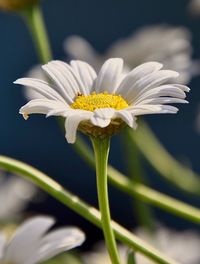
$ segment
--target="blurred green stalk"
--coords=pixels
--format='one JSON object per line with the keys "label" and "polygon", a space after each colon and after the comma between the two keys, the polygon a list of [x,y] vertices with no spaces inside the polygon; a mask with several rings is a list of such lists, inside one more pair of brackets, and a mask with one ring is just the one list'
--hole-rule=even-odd
{"label": "blurred green stalk", "polygon": [[38,54],[39,59],[42,64],[46,63],[52,59],[52,55],[51,50],[49,43],[48,36],[44,22],[41,10],[39,5],[37,4],[32,6],[31,6],[26,9],[24,9],[21,13],[23,17],[31,35],[36,49],[36,51]]}
{"label": "blurred green stalk", "polygon": [[[0,156],[0,168],[1,168],[11,173],[14,173],[18,175],[23,176],[30,180],[38,186],[43,190],[74,211],[98,227],[102,228],[101,215],[97,209],[92,206],[87,204],[75,195],[66,190],[59,184],[45,174],[34,168],[22,162],[4,156]],[[177,264],[177,263],[149,245],[127,230],[115,222],[111,220],[111,225],[117,239],[131,248],[135,250],[140,252],[157,263],[164,264]],[[200,222],[200,214],[199,216],[199,224]]]}
{"label": "blurred green stalk", "polygon": [[156,171],[168,181],[183,190],[191,194],[200,195],[200,175],[198,175],[190,169],[185,166],[181,164],[172,157],[162,145],[154,134],[145,122],[141,121],[139,124],[139,129],[135,131],[128,129],[127,132],[129,134],[130,142],[132,141],[134,146],[136,145],[146,159]]}
{"label": "blurred green stalk", "polygon": [[[129,134],[127,130],[129,128],[125,128],[122,134],[122,140],[125,153],[125,163],[127,170],[129,178],[133,183],[134,184],[135,182],[144,184],[148,181],[145,178],[144,172],[142,168],[141,160],[141,156],[138,149],[132,140],[131,144]],[[152,211],[150,207],[146,204],[135,198],[132,201],[134,213],[134,217],[136,218],[139,225],[142,226],[150,231],[151,233],[154,229],[154,219]]]}

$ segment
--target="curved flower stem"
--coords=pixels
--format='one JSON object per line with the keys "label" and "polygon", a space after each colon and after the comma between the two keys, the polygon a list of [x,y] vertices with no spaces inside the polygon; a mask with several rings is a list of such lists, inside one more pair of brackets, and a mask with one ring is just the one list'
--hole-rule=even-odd
{"label": "curved flower stem", "polygon": [[37,4],[26,9],[21,12],[21,13],[24,18],[26,26],[27,25],[32,36],[33,41],[41,63],[46,63],[52,59],[52,56],[50,47],[48,37],[41,10],[39,5]]}
{"label": "curved flower stem", "polygon": [[[66,190],[59,184],[45,174],[34,168],[22,162],[4,156],[0,156],[0,168],[4,169],[9,172],[17,174],[26,178],[34,183],[53,197],[89,221],[98,227],[102,228],[101,215],[99,211],[95,208],[81,200],[80,198]],[[157,263],[164,264],[177,264],[177,263],[140,239],[132,233],[127,230],[115,222],[111,220],[111,225],[118,240],[127,245],[134,250],[138,251],[145,255]]]}
{"label": "curved flower stem", "polygon": [[[170,154],[159,141],[152,131],[150,127],[142,120],[139,125],[139,129],[136,131],[132,131],[130,128],[127,132],[127,136],[129,137],[130,145],[132,141],[137,147],[145,158],[150,164],[161,176],[174,185],[187,192],[199,196],[200,194],[200,176],[173,158]],[[152,153],[156,153],[156,155],[152,155]]]}
{"label": "curved flower stem", "polygon": [[111,225],[110,209],[109,206],[107,179],[107,169],[108,159],[110,144],[110,137],[107,137],[103,139],[91,137],[92,142],[94,150],[96,163],[96,169],[97,187],[99,206],[101,214],[101,218],[104,235],[106,244],[111,260],[113,264],[120,264],[120,261],[116,243],[113,231]]}

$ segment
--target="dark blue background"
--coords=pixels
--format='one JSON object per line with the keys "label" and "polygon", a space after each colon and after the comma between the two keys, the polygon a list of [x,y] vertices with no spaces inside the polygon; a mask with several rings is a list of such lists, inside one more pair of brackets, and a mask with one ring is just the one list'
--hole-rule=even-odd
{"label": "dark blue background", "polygon": [[[42,116],[33,115],[26,123],[18,113],[18,109],[25,103],[21,86],[15,86],[12,82],[25,74],[27,70],[38,62],[30,36],[23,22],[17,15],[3,12],[0,15],[0,119],[1,124],[0,135],[0,152],[29,163],[47,173],[64,185],[70,190],[78,194],[92,204],[97,204],[94,172],[89,169],[66,142],[53,118],[46,119]],[[63,42],[68,35],[77,34],[86,38],[94,45],[96,49],[102,52],[114,41],[123,36],[127,36],[135,30],[143,26],[151,24],[166,23],[176,26],[183,25],[190,29],[193,35],[194,57],[200,58],[200,18],[193,19],[186,9],[187,0],[170,0],[166,1],[154,0],[142,0],[138,1],[130,0],[103,0],[99,1],[89,0],[45,0],[42,5],[54,55],[54,58],[64,59]],[[178,115],[154,116],[148,118],[149,122],[157,135],[174,156],[190,161],[195,171],[200,172],[199,154],[200,142],[200,137],[195,130],[194,123],[200,96],[199,86],[200,78],[196,77],[190,84],[191,92],[188,97],[191,104],[182,106]],[[61,223],[73,223],[79,225],[91,235],[93,231],[92,227],[73,213],[49,198],[49,203],[37,204],[31,208],[43,213],[56,214]],[[129,199],[118,191],[111,188],[111,205],[114,217],[130,227],[136,224],[134,215],[131,211]],[[160,190],[189,202],[200,205],[200,199],[188,197],[171,186],[169,186],[150,170],[148,176],[152,186]],[[123,147],[120,143],[119,138],[115,136],[116,144],[112,144],[110,160],[112,164],[125,171],[122,155]],[[162,221],[177,227],[189,227],[189,223],[164,213],[160,214],[157,209],[156,213]],[[127,206],[123,206],[126,201]]]}

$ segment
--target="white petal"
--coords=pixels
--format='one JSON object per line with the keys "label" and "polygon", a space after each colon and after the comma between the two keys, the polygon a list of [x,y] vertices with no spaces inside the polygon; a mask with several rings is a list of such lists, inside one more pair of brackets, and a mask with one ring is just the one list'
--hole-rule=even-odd
{"label": "white petal", "polygon": [[136,105],[138,106],[131,107],[126,110],[130,111],[134,116],[142,115],[151,114],[170,113],[177,113],[178,110],[179,109],[173,106],[165,105]]}
{"label": "white petal", "polygon": [[95,89],[96,93],[99,93],[107,91],[109,93],[114,93],[121,78],[123,67],[123,60],[118,58],[112,58],[114,59],[110,59],[105,62],[102,67],[95,82]]}
{"label": "white petal", "polygon": [[0,260],[3,259],[5,246],[6,246],[6,237],[2,234],[0,234]]}
{"label": "white petal", "polygon": [[76,135],[78,127],[80,122],[85,120],[89,120],[90,118],[93,114],[92,112],[81,110],[74,110],[74,113],[71,114],[66,117],[65,124],[65,128],[66,132],[65,136],[69,144],[70,143],[74,143],[76,140]]}
{"label": "white petal", "polygon": [[140,96],[139,96],[137,100],[134,100],[130,103],[137,104],[138,104],[142,102],[143,100],[157,98],[161,96],[167,96],[184,99],[186,96],[185,92],[181,89],[178,87],[174,85],[170,85],[170,84],[168,85],[163,85],[152,89],[146,92]]}
{"label": "white petal", "polygon": [[126,123],[127,123],[128,126],[135,129],[137,128],[136,118],[131,114],[132,113],[126,110],[120,110],[115,112],[115,117],[119,117],[120,118]]}
{"label": "white petal", "polygon": [[112,118],[114,117],[116,110],[112,108],[99,108],[101,109],[96,109],[94,112],[94,114],[90,120],[92,124],[94,124],[96,126],[103,127],[101,128],[106,127],[110,124]]}
{"label": "white petal", "polygon": [[7,177],[7,175],[1,174],[0,177],[0,201],[5,201],[2,203],[0,203],[0,217],[1,221],[6,221],[9,219],[13,219],[13,221],[16,217],[21,216],[21,214],[23,210],[26,206],[28,202],[36,193],[36,188],[34,185],[27,181],[19,177],[11,176],[12,177]]}
{"label": "white petal", "polygon": [[95,80],[97,76],[95,71],[94,70],[88,63],[81,61],[75,60],[77,61],[71,61],[70,64],[72,67],[76,72],[81,82],[82,86],[82,93],[87,95],[91,93],[92,92],[92,88],[94,81]]}
{"label": "white petal", "polygon": [[43,262],[57,255],[62,252],[69,250],[75,247],[79,246],[84,242],[85,238],[85,236],[83,232],[77,228],[73,227],[68,227],[70,228],[61,228],[57,230],[51,232],[47,235],[41,240],[41,244],[39,250],[35,256],[36,259],[34,263]]}
{"label": "white petal", "polygon": [[130,101],[137,100],[139,96],[151,89],[156,87],[162,84],[164,84],[168,81],[170,81],[174,78],[178,77],[179,74],[177,72],[168,70],[162,70],[155,72],[146,76],[145,76],[136,82],[132,87],[129,94],[127,95],[128,97],[128,101]]}
{"label": "white petal", "polygon": [[49,76],[55,84],[55,87],[57,90],[70,105],[79,92],[80,94],[80,82],[78,82],[78,78],[74,72],[71,66],[70,66],[66,63],[59,61],[52,61],[47,64],[42,66],[44,70]]}
{"label": "white petal", "polygon": [[17,80],[13,83],[18,84],[20,84],[25,86],[29,86],[30,87],[38,93],[40,94],[47,99],[54,100],[58,100],[63,102],[67,104],[67,103],[61,95],[46,82],[42,80],[30,78],[22,78]]}
{"label": "white petal", "polygon": [[141,80],[144,76],[151,74],[151,73],[159,71],[162,67],[163,65],[157,62],[148,62],[143,64],[142,64],[135,68],[130,72],[127,75],[121,83],[118,88],[116,92],[119,94],[120,94],[125,98],[127,98],[127,94],[131,93],[129,92],[137,81]]}
{"label": "white petal", "polygon": [[143,100],[141,103],[140,103],[136,105],[154,104],[164,104],[168,103],[166,104],[177,103],[188,103],[188,101],[181,99],[177,98],[165,97],[158,97],[160,98],[155,98]]}
{"label": "white petal", "polygon": [[50,217],[40,216],[42,217],[35,217],[28,220],[18,228],[16,232],[10,242],[5,251],[4,261],[6,262],[7,261],[12,263],[21,264],[28,264],[32,262],[28,261],[35,254],[41,239],[41,238],[45,233],[54,223],[54,219]]}
{"label": "white petal", "polygon": [[19,113],[24,115],[24,118],[28,117],[29,114],[34,114],[32,113],[41,114],[46,114],[47,116],[50,115],[49,112],[55,111],[56,114],[54,115],[59,115],[59,113],[62,113],[68,110],[72,110],[67,105],[59,101],[43,99],[34,99],[29,102],[20,109]]}

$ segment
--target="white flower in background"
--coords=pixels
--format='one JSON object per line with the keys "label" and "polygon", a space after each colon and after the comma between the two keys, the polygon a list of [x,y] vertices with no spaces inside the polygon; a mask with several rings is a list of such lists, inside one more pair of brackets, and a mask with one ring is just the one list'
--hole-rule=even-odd
{"label": "white flower in background", "polygon": [[32,184],[19,177],[13,176],[15,175],[9,176],[6,175],[1,172],[0,173],[0,221],[12,220],[15,218],[20,216],[30,200],[33,198],[37,191],[37,188]]}
{"label": "white flower in background", "polygon": [[75,247],[79,246],[83,243],[85,239],[85,235],[78,228],[72,227],[64,227],[48,232],[55,222],[53,218],[49,217],[41,216],[37,216],[39,217],[34,217],[24,222],[17,230],[8,242],[6,238],[3,233],[0,233],[0,263],[7,264],[33,264],[40,263],[49,259],[63,252],[71,249]]}
{"label": "white flower in background", "polygon": [[188,8],[190,12],[194,15],[199,15],[200,13],[200,0],[190,0],[189,3]]}
{"label": "white flower in background", "polygon": [[105,62],[97,75],[93,68],[87,63],[80,61],[71,61],[70,65],[61,61],[52,61],[42,67],[51,80],[51,84],[41,80],[30,78],[25,78],[19,79],[14,83],[29,86],[45,98],[33,99],[20,109],[20,113],[27,119],[29,114],[38,113],[48,116],[61,116],[65,118],[65,122],[66,138],[69,143],[75,143],[77,129],[89,135],[100,137],[111,135],[120,129],[125,123],[132,128],[136,129],[136,117],[140,115],[166,113],[175,113],[179,110],[176,107],[167,105],[173,103],[186,103],[185,98],[185,92],[189,91],[189,87],[178,84],[167,84],[179,75],[177,72],[168,70],[161,70],[162,64],[155,62],[150,62],[142,64],[131,71],[125,74],[123,66],[123,60],[118,58],[114,59],[110,59]]}
{"label": "white flower in background", "polygon": [[[147,242],[152,243],[159,249],[164,253],[179,263],[184,264],[196,264],[200,263],[200,249],[199,251],[200,243],[200,234],[194,231],[190,230],[181,231],[177,231],[161,226],[157,228],[157,229],[153,238],[148,232],[141,228],[136,231],[136,234]],[[149,262],[141,262],[141,264],[149,264]],[[141,255],[138,258],[138,263],[140,264],[139,259],[140,261]]]}
{"label": "white flower in background", "polygon": [[155,26],[151,26],[145,27],[129,37],[125,39],[121,39],[117,41],[102,55],[96,52],[92,46],[84,39],[78,36],[70,36],[65,42],[64,47],[67,54],[69,54],[72,59],[78,59],[86,61],[97,69],[99,69],[104,60],[111,57],[122,57],[127,67],[133,68],[145,62],[152,61],[157,61],[163,64],[166,69],[168,68],[176,71],[180,73],[178,80],[181,83],[188,83],[192,76],[200,72],[199,66],[197,62],[192,61],[191,56],[192,53],[191,38],[190,32],[184,27],[175,27],[164,25],[157,25]]}
{"label": "white flower in background", "polygon": [[[103,241],[97,243],[94,248],[93,251],[89,252],[86,253],[82,255],[83,263],[86,264],[112,264],[109,256],[107,252],[106,247]],[[127,247],[124,246],[120,244],[118,247],[119,254],[120,256],[121,264],[126,264],[127,254]]]}
{"label": "white flower in background", "polygon": [[[159,226],[153,235],[141,228],[136,231],[136,234],[142,238],[145,241],[151,244],[156,247],[162,252],[173,259],[177,261],[177,263],[186,264],[200,264],[200,253],[199,249],[200,241],[200,234],[191,230],[180,232]],[[95,247],[94,251],[88,253],[83,256],[84,264],[111,264],[109,257],[106,251],[105,244],[101,243],[96,247]],[[155,264],[146,257],[136,252],[136,263],[139,264]],[[119,251],[122,262],[122,264],[126,264],[127,254],[128,250],[125,246],[119,245]]]}

